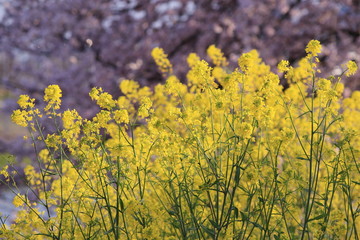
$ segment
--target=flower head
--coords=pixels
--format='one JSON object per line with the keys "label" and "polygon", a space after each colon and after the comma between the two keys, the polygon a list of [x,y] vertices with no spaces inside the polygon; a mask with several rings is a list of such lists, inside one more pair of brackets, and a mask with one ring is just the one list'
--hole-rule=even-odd
{"label": "flower head", "polygon": [[216,66],[227,66],[228,64],[228,63],[222,51],[214,45],[212,45],[207,49],[207,53],[208,55]]}
{"label": "flower head", "polygon": [[151,108],[153,103],[152,102],[150,98],[149,97],[145,97],[141,100],[141,104],[139,108],[138,113],[139,117],[144,118],[149,116],[150,108]]}
{"label": "flower head", "polygon": [[32,118],[27,111],[18,109],[14,111],[13,112],[11,116],[12,121],[16,124],[23,127],[27,127],[28,125],[28,121],[31,121],[32,119]]}
{"label": "flower head", "polygon": [[120,83],[120,89],[122,92],[122,93],[126,95],[133,94],[139,89],[139,83],[136,82],[131,80],[122,80]]}
{"label": "flower head", "polygon": [[321,53],[322,46],[321,45],[319,41],[317,40],[311,40],[306,47],[305,51],[307,51],[305,52],[311,56],[315,57],[320,53]]}
{"label": "flower head", "polygon": [[19,207],[24,205],[25,203],[25,197],[22,195],[18,193],[14,198],[13,200],[13,204],[15,207]]}
{"label": "flower head", "polygon": [[110,110],[111,108],[115,107],[116,103],[112,98],[112,97],[109,93],[105,92],[103,92],[102,88],[95,88],[97,87],[93,88],[89,94],[89,97],[90,95],[91,99],[96,100],[97,103],[101,108]]}
{"label": "flower head", "polygon": [[34,101],[36,100],[32,98],[32,99],[27,95],[20,95],[20,96],[17,102],[20,107],[20,108],[25,109],[34,107],[35,106]]}
{"label": "flower head", "polygon": [[190,53],[187,58],[187,62],[190,67],[194,67],[197,63],[198,62],[200,61],[200,57],[195,53]]}
{"label": "flower head", "polygon": [[61,102],[60,98],[62,97],[62,92],[59,86],[57,85],[49,85],[45,90],[44,101],[49,103],[48,104],[44,109],[46,111],[47,111],[51,108],[55,109],[59,109],[60,107]]}
{"label": "flower head", "polygon": [[119,109],[121,110],[116,110],[114,113],[114,118],[115,122],[119,124],[123,123],[128,124],[129,122],[129,115],[127,110],[125,109]]}
{"label": "flower head", "polygon": [[285,60],[281,60],[277,67],[280,73],[281,72],[286,72],[290,69],[289,65],[289,61]]}
{"label": "flower head", "polygon": [[347,71],[345,75],[349,77],[350,76],[354,75],[358,69],[358,67],[356,63],[354,62],[356,61],[348,61],[346,65],[347,69]]}
{"label": "flower head", "polygon": [[[62,119],[64,128],[67,129],[71,129],[75,125],[79,124],[82,118],[81,117],[76,110],[66,110],[62,115]],[[79,122],[75,124],[76,121],[80,121]]]}
{"label": "flower head", "polygon": [[160,71],[161,71],[163,75],[172,74],[172,65],[168,59],[167,56],[162,48],[157,47],[152,50],[151,54]]}
{"label": "flower head", "polygon": [[0,170],[0,175],[2,175],[6,178],[10,177],[9,176],[8,169],[8,165],[5,165],[1,171]]}
{"label": "flower head", "polygon": [[250,52],[242,54],[238,60],[238,64],[243,72],[247,72],[251,69],[253,68],[261,62],[260,58],[259,57],[259,53],[255,50],[251,50]]}

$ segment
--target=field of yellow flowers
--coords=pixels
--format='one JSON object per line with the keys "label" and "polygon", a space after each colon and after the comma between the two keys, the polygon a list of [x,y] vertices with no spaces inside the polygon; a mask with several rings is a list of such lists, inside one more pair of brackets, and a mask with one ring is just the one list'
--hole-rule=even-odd
{"label": "field of yellow flowers", "polygon": [[[189,69],[186,85],[172,74],[172,66],[162,48],[155,48],[151,54],[167,82],[153,88],[141,87],[135,81],[123,80],[119,86],[123,95],[116,99],[100,88],[93,88],[89,95],[101,109],[93,119],[83,119],[76,110],[60,111],[62,92],[58,85],[50,85],[45,90],[44,100],[48,105],[43,109],[38,109],[33,98],[22,94],[18,102],[20,109],[13,111],[12,120],[19,125],[29,129],[28,140],[32,142],[37,152],[37,166],[29,165],[24,170],[29,189],[27,194],[17,194],[13,202],[20,210],[14,223],[6,223],[5,215],[1,217],[0,239],[7,239],[359,239],[360,223],[360,92],[354,91],[349,99],[341,97],[344,88],[340,78],[354,74],[358,67],[352,60],[346,64],[341,75],[317,78],[321,43],[312,39],[305,49],[307,55],[295,68],[283,59],[277,69],[288,81],[289,87],[285,89],[280,83],[280,77],[264,64],[257,51],[253,50],[240,56],[237,69],[230,71],[227,67],[228,63],[221,50],[212,45],[207,52],[212,61],[210,65],[193,53],[187,58]],[[7,166],[1,172],[6,178],[3,183],[17,192],[12,166]],[[57,132],[45,135],[39,122],[40,118],[51,118],[56,126]],[[41,150],[37,148],[39,142],[44,142],[46,147]],[[29,200],[30,192],[37,200]]]}

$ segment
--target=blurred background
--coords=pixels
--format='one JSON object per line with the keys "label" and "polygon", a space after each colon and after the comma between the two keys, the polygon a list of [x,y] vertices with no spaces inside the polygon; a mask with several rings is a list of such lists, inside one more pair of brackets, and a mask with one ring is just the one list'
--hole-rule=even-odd
{"label": "blurred background", "polygon": [[[340,66],[350,60],[360,61],[360,0],[344,0],[340,1],[324,0],[303,1],[299,0],[176,0],[165,1],[155,0],[0,0],[0,161],[8,160],[7,152],[16,155],[18,163],[25,156],[29,157],[34,152],[30,144],[24,144],[22,137],[27,131],[12,124],[9,117],[12,111],[17,108],[16,100],[21,93],[41,100],[44,88],[50,84],[59,84],[63,91],[63,110],[76,108],[83,117],[91,117],[98,111],[87,94],[94,85],[101,87],[115,96],[119,96],[118,84],[123,79],[133,79],[144,85],[152,86],[165,80],[158,71],[150,55],[151,50],[158,46],[164,48],[174,66],[174,72],[182,81],[186,82],[185,74],[187,70],[186,58],[189,53],[195,52],[207,60],[205,53],[208,46],[213,44],[222,49],[231,63],[230,68],[236,68],[237,59],[241,54],[256,48],[264,60],[276,72],[276,66],[281,59],[288,59],[292,65],[305,55],[305,47],[309,40],[314,39],[320,40],[323,45],[323,52],[321,56],[321,67],[323,75],[340,74]],[[345,95],[349,95],[354,89],[360,89],[360,76],[358,72],[354,77],[344,79],[346,87]]]}

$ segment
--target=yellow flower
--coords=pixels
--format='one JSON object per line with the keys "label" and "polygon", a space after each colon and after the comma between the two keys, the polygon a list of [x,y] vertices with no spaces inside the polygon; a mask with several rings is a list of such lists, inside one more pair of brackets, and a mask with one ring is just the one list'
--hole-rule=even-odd
{"label": "yellow flower", "polygon": [[281,72],[286,72],[290,69],[289,65],[289,61],[285,60],[281,60],[277,67],[280,73]]}
{"label": "yellow flower", "polygon": [[15,207],[19,207],[24,205],[25,201],[25,197],[22,195],[18,193],[14,198],[13,200],[13,204]]}
{"label": "yellow flower", "polygon": [[122,92],[122,93],[126,95],[134,93],[139,89],[139,84],[137,82],[130,80],[122,80],[120,83],[120,89]]}
{"label": "yellow flower", "polygon": [[106,92],[100,94],[98,100],[97,99],[97,104],[102,108],[109,109],[109,110],[114,107],[115,107],[116,103],[112,98],[112,97],[113,96]]}
{"label": "yellow flower", "polygon": [[92,100],[96,100],[97,104],[102,108],[110,110],[112,108],[116,106],[116,102],[112,99],[112,96],[108,93],[107,92],[103,92],[102,88],[95,88],[97,87],[93,88],[89,94]]}
{"label": "yellow flower", "polygon": [[238,60],[238,64],[240,68],[243,72],[247,72],[252,68],[256,67],[261,61],[258,53],[256,50],[251,50],[250,52],[242,54]]}
{"label": "yellow flower", "polygon": [[[124,108],[129,109],[134,108],[133,107],[130,101],[124,96],[120,96],[117,101],[117,104],[119,108]],[[129,111],[131,110],[127,110]]]}
{"label": "yellow flower", "polygon": [[158,47],[157,47],[152,50],[151,54],[160,71],[161,71],[163,75],[170,74],[172,74],[172,66],[170,62],[167,57],[167,54],[165,54],[163,49]]}
{"label": "yellow flower", "polygon": [[208,55],[216,66],[227,66],[228,64],[228,63],[223,53],[219,48],[215,47],[215,45],[212,45],[207,49],[207,53]]}
{"label": "yellow flower", "polygon": [[187,62],[189,66],[190,67],[194,67],[200,60],[199,56],[195,53],[190,53],[187,58]]}
{"label": "yellow flower", "polygon": [[349,77],[350,76],[354,75],[357,71],[358,67],[355,61],[348,61],[346,65],[347,69],[347,72],[344,74]]}
{"label": "yellow flower", "polygon": [[32,119],[31,115],[30,117],[27,111],[18,109],[12,113],[11,118],[14,123],[20,126],[27,127],[28,125],[28,121],[31,121]]}
{"label": "yellow flower", "polygon": [[66,129],[72,128],[71,127],[73,123],[73,120],[72,115],[70,110],[66,110],[63,114],[62,119],[63,123],[63,127]]}
{"label": "yellow flower", "polygon": [[149,97],[145,97],[141,100],[141,104],[139,108],[138,113],[139,117],[144,118],[149,116],[149,111],[152,105],[152,102]]}
{"label": "yellow flower", "polygon": [[45,145],[46,143],[47,147],[55,148],[53,149],[57,150],[59,145],[62,143],[61,140],[60,136],[59,136],[55,134],[48,134],[45,140]]}
{"label": "yellow flower", "polygon": [[39,154],[38,155],[40,159],[44,162],[47,162],[48,161],[50,157],[50,153],[49,153],[48,149],[45,148],[45,149],[40,150]]}
{"label": "yellow flower", "polygon": [[17,102],[20,107],[21,108],[23,109],[27,109],[29,107],[31,108],[35,106],[34,101],[36,100],[34,99],[29,99],[31,98],[27,95],[20,95],[19,100]]}
{"label": "yellow flower", "polygon": [[137,91],[138,96],[148,96],[148,97],[152,95],[152,92],[150,88],[146,86],[141,88],[140,88],[138,92]]}
{"label": "yellow flower", "polygon": [[224,69],[220,67],[214,67],[213,71],[212,72],[213,76],[222,84],[224,79],[228,76],[228,75]]}
{"label": "yellow flower", "polygon": [[179,79],[176,76],[172,75],[166,80],[165,88],[166,87],[168,93],[176,95],[184,93],[187,91],[187,87],[181,83]]}
{"label": "yellow flower", "polygon": [[318,82],[318,86],[319,90],[329,90],[331,87],[331,81],[327,79],[323,78],[320,78]]}
{"label": "yellow flower", "polygon": [[303,82],[307,83],[312,80],[313,72],[313,70],[311,62],[306,58],[302,58],[298,63],[298,67],[294,68],[290,67],[288,70],[288,71],[285,76],[289,81],[290,82]]}
{"label": "yellow flower", "polygon": [[93,119],[93,121],[99,123],[101,127],[106,127],[107,124],[110,120],[111,122],[111,115],[109,111],[105,110],[101,110],[100,112],[96,114],[96,115]]}
{"label": "yellow flower", "polygon": [[45,90],[44,101],[49,103],[48,104],[44,109],[46,111],[47,111],[51,108],[58,109],[60,108],[61,101],[60,99],[62,96],[62,92],[59,86],[57,85],[49,85]]}
{"label": "yellow flower", "polygon": [[69,129],[73,127],[75,123],[76,120],[80,121],[77,123],[80,124],[82,119],[81,117],[76,110],[66,110],[62,115],[62,117],[63,125],[65,129]]}
{"label": "yellow flower", "polygon": [[240,129],[239,136],[243,139],[249,139],[251,138],[252,130],[252,125],[246,122],[242,122],[239,129]]}
{"label": "yellow flower", "polygon": [[321,53],[322,46],[321,45],[319,41],[317,40],[311,40],[306,47],[305,51],[307,51],[305,52],[311,56],[315,57],[316,56],[320,53]]}
{"label": "yellow flower", "polygon": [[115,122],[119,124],[124,123],[128,124],[129,122],[129,115],[127,110],[125,109],[119,109],[121,110],[116,110],[114,113],[114,118]]}
{"label": "yellow flower", "polygon": [[[140,88],[138,82],[127,80],[120,82],[120,89],[125,93],[114,102],[112,96],[99,88],[92,89],[89,95],[103,108],[93,119],[82,119],[75,110],[67,110],[61,114],[63,129],[57,123],[55,132],[30,134],[33,140],[45,141],[45,149],[37,152],[38,166],[30,165],[23,169],[27,181],[40,202],[55,213],[43,220],[45,214],[36,208],[35,203],[27,198],[27,194],[14,196],[14,205],[20,208],[12,225],[2,229],[1,238],[7,239],[28,238],[41,239],[45,236],[58,236],[64,239],[82,239],[86,235],[92,235],[100,239],[106,238],[155,239],[162,235],[169,239],[178,239],[178,229],[171,224],[180,214],[185,221],[196,217],[196,221],[213,228],[208,216],[212,216],[215,205],[223,213],[233,216],[225,220],[233,227],[218,233],[219,239],[235,239],[243,225],[239,218],[255,221],[261,212],[272,211],[267,227],[274,232],[282,232],[289,228],[294,237],[299,237],[302,230],[312,238],[339,239],[360,224],[350,217],[345,222],[347,211],[355,199],[359,199],[358,170],[354,161],[360,157],[360,110],[360,92],[354,91],[351,98],[340,98],[343,86],[340,82],[342,76],[327,79],[317,77],[315,68],[317,48],[309,44],[309,55],[300,61],[297,67],[290,67],[288,61],[281,61],[278,67],[290,81],[288,87],[284,92],[278,75],[272,72],[255,50],[245,54],[238,60],[242,71],[236,68],[231,74],[224,70],[222,52],[213,46],[208,50],[218,65],[212,68],[193,53],[188,59],[190,70],[188,76],[189,84],[185,85],[174,75],[167,75],[166,84],[159,84],[152,90],[148,87]],[[32,125],[41,113],[32,107],[33,100],[25,95],[19,98],[20,109],[13,112],[12,119],[21,125]],[[311,212],[305,213],[303,206],[307,203],[308,180],[317,174],[318,180],[311,190],[318,198],[311,197],[309,204],[313,207]],[[332,214],[327,217],[328,228],[322,228],[325,198],[332,198]],[[104,231],[118,215],[116,210],[121,210],[121,231]],[[0,176],[9,183],[14,177],[14,172],[1,165]],[[244,233],[252,239],[260,239],[264,232],[256,228]],[[267,187],[277,179],[277,194],[267,194]],[[303,219],[308,217],[307,229],[298,230],[299,222],[295,219]],[[286,210],[271,205],[282,198]],[[196,226],[188,226],[188,236],[196,236]],[[48,102],[53,101],[56,88],[46,94]],[[346,71],[355,72],[355,66],[350,61]],[[190,192],[189,198],[181,198],[184,189]],[[225,196],[229,192],[233,193],[229,202]],[[328,183],[335,179],[340,187]],[[216,87],[216,81],[222,85],[221,89]],[[309,156],[315,165],[308,164]],[[130,128],[129,121],[135,122]],[[314,175],[308,176],[315,168]],[[289,220],[285,225],[284,218]]]}
{"label": "yellow flower", "polygon": [[8,169],[8,165],[4,166],[4,168],[0,171],[0,175],[2,175],[6,178],[10,177],[9,176]]}
{"label": "yellow flower", "polygon": [[98,100],[100,93],[104,92],[103,91],[102,88],[98,88],[94,87],[95,88],[92,88],[89,94],[90,98],[93,100]]}
{"label": "yellow flower", "polygon": [[212,76],[211,71],[212,73],[212,68],[208,66],[208,64],[206,61],[202,60],[198,62],[197,62],[195,66],[190,70],[188,75],[190,74],[192,78],[190,79],[193,84],[198,85],[203,85],[212,81]]}

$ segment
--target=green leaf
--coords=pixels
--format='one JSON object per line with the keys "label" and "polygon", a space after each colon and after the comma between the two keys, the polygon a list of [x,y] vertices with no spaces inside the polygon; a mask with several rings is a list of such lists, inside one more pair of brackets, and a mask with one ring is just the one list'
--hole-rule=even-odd
{"label": "green leaf", "polygon": [[220,229],[220,225],[219,227],[218,223],[211,219],[209,219],[210,222],[214,228],[219,229]]}
{"label": "green leaf", "polygon": [[235,179],[235,184],[239,184],[240,176],[240,167],[238,166],[236,166]]}
{"label": "green leaf", "polygon": [[[45,236],[51,238],[55,237],[54,236],[49,234],[43,233],[37,233],[33,235],[40,236]],[[0,234],[1,234],[1,233],[0,232]]]}
{"label": "green leaf", "polygon": [[245,212],[241,211],[240,212],[242,220],[243,221],[247,221],[249,219],[247,214]]}
{"label": "green leaf", "polygon": [[299,115],[297,118],[300,118],[304,115],[308,113],[311,113],[311,111],[306,111],[308,112],[305,112]]}
{"label": "green leaf", "polygon": [[84,196],[84,198],[88,198],[96,201],[98,200],[105,199],[105,197],[99,196],[98,197],[92,196]]}
{"label": "green leaf", "polygon": [[0,169],[1,169],[7,165],[12,164],[15,162],[15,156],[8,153],[1,153],[0,156]]}
{"label": "green leaf", "polygon": [[360,185],[360,182],[354,181],[353,180],[351,181],[357,185]]}
{"label": "green leaf", "polygon": [[311,219],[310,218],[308,222],[321,219],[325,217],[326,216],[325,212],[324,214],[319,215]]}
{"label": "green leaf", "polygon": [[318,201],[315,201],[315,203],[321,206],[324,206],[324,204]]}
{"label": "green leaf", "polygon": [[232,209],[234,212],[234,217],[237,218],[239,217],[239,211],[237,207],[233,206]]}
{"label": "green leaf", "polygon": [[211,238],[215,238],[215,234],[213,230],[209,228],[202,224],[200,225],[205,232],[210,235]]}
{"label": "green leaf", "polygon": [[124,210],[124,204],[121,198],[119,198],[120,204],[120,208],[123,213]]}
{"label": "green leaf", "polygon": [[251,222],[255,227],[260,229],[263,230],[264,230],[264,227],[259,224],[256,222]]}
{"label": "green leaf", "polygon": [[47,174],[44,175],[46,176],[58,175],[58,173],[54,171],[46,170],[47,169],[43,170],[42,171]]}

